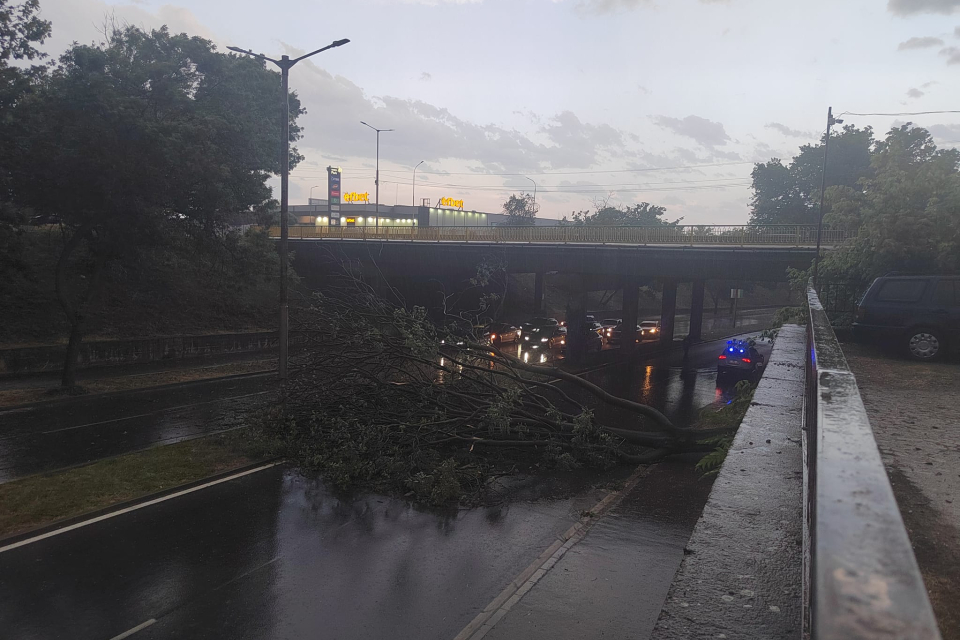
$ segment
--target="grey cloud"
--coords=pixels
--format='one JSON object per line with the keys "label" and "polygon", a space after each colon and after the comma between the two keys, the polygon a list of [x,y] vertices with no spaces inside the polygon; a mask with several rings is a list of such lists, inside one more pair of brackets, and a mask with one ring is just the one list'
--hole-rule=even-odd
{"label": "grey cloud", "polygon": [[426,72],[422,72],[419,79],[422,81],[428,81],[432,79],[432,75],[430,73]]}
{"label": "grey cloud", "polygon": [[926,94],[917,88],[910,88],[906,93],[907,96],[911,98],[919,98]]}
{"label": "grey cloud", "polygon": [[940,50],[940,55],[947,56],[947,65],[960,64],[960,48],[956,47],[948,47]]}
{"label": "grey cloud", "polygon": [[541,130],[542,143],[516,130],[493,124],[478,124],[459,118],[448,110],[420,101],[384,96],[368,97],[360,87],[346,78],[334,76],[311,61],[304,62],[295,87],[308,113],[300,118],[306,133],[301,145],[325,157],[332,155],[367,156],[373,153],[373,139],[359,121],[364,120],[378,127],[396,129],[381,136],[380,158],[402,164],[409,164],[412,158],[435,162],[445,159],[464,159],[478,164],[481,172],[512,172],[535,171],[543,167],[558,168],[583,168],[608,155],[619,155],[624,148],[623,135],[611,126],[586,124],[569,111],[546,120]]}
{"label": "grey cloud", "polygon": [[[654,6],[654,0],[582,0],[576,7],[579,11],[601,14],[625,10],[632,10],[642,6]],[[704,4],[729,4],[731,0],[699,0]]]}
{"label": "grey cloud", "polygon": [[904,16],[926,13],[934,13],[949,14],[960,8],[960,0],[888,0],[888,10],[897,15]]}
{"label": "grey cloud", "polygon": [[771,122],[764,125],[767,128],[773,129],[786,136],[801,138],[808,138],[812,137],[812,133],[793,129],[787,126],[777,122]]}
{"label": "grey cloud", "polygon": [[956,37],[960,37],[960,26],[956,26],[954,30],[954,36]]}
{"label": "grey cloud", "polygon": [[652,116],[654,123],[679,135],[691,138],[703,146],[708,147],[718,146],[726,144],[730,139],[725,131],[722,123],[714,122],[696,115],[691,115],[681,119],[664,116]]}
{"label": "grey cloud", "polygon": [[920,85],[921,89],[926,89],[932,86],[939,84],[937,81],[929,81]]}
{"label": "grey cloud", "polygon": [[928,48],[937,46],[941,46],[945,43],[942,39],[930,36],[925,36],[923,37],[912,37],[898,45],[898,50],[908,50]]}
{"label": "grey cloud", "polygon": [[934,139],[941,142],[950,142],[954,143],[960,140],[960,124],[934,124],[926,128]]}

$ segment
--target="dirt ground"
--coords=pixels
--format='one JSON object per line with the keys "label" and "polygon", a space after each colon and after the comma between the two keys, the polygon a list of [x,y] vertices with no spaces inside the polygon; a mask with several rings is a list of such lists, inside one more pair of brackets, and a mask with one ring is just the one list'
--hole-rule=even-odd
{"label": "dirt ground", "polygon": [[960,401],[960,364],[956,360],[939,363],[917,363],[883,352],[869,345],[843,344],[843,350],[860,387],[861,394],[907,528],[945,640],[960,640],[960,609],[957,605],[957,596],[960,592]]}

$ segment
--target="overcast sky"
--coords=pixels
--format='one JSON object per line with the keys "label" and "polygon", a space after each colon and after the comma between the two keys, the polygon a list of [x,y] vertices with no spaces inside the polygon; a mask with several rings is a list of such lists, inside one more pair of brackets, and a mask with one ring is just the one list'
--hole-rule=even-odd
{"label": "overcast sky", "polygon": [[[166,24],[172,29],[275,56],[301,54],[345,37],[352,42],[295,66],[290,81],[308,111],[299,148],[306,159],[291,175],[291,203],[304,203],[313,185],[315,198],[324,196],[328,164],[344,168],[344,190],[374,193],[375,136],[359,120],[397,131],[381,134],[381,204],[410,204],[412,169],[418,163],[416,199],[463,198],[467,209],[496,212],[509,194],[536,189],[542,217],[560,217],[604,199],[618,205],[646,201],[667,206],[669,216],[691,223],[737,224],[747,221],[751,162],[794,156],[799,145],[815,141],[824,130],[827,105],[836,112],[891,113],[960,109],[960,0],[308,0],[269,2],[249,0],[181,0],[175,4],[141,0],[41,0],[43,16],[53,22],[53,35],[44,49],[58,55],[71,41],[93,42],[108,13],[146,29]],[[907,120],[929,127],[940,144],[960,145],[960,114],[902,117],[843,116],[847,123],[873,126],[879,133]]]}

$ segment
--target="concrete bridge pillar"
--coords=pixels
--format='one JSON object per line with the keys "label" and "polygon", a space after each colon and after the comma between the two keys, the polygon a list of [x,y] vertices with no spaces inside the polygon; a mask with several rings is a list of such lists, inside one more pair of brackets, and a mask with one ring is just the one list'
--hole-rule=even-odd
{"label": "concrete bridge pillar", "polygon": [[636,339],[629,339],[638,322],[638,310],[640,282],[639,278],[631,277],[624,279],[622,298],[623,302],[620,350],[625,358],[636,351]]}
{"label": "concrete bridge pillar", "polygon": [[535,272],[534,301],[534,313],[539,314],[543,312],[544,284],[545,272],[541,271]]}
{"label": "concrete bridge pillar", "polygon": [[576,363],[583,362],[586,356],[586,346],[583,333],[581,329],[586,320],[587,304],[587,293],[588,289],[585,276],[581,275],[574,279],[575,289],[573,299],[567,307],[566,320],[567,324],[566,349],[566,356],[572,362]]}
{"label": "concrete bridge pillar", "polygon": [[692,287],[690,316],[689,331],[689,336],[692,341],[700,341],[702,338],[702,328],[704,305],[705,280],[693,280]]}
{"label": "concrete bridge pillar", "polygon": [[663,280],[661,319],[661,326],[660,341],[661,345],[670,345],[673,341],[675,322],[677,294],[677,288],[678,284],[676,279],[671,278]]}

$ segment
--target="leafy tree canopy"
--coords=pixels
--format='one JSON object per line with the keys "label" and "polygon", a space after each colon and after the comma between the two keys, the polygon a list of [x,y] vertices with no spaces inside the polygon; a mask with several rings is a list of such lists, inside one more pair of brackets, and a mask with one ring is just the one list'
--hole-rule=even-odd
{"label": "leafy tree canopy", "polygon": [[[754,193],[751,202],[751,224],[817,224],[819,211],[819,198],[823,165],[823,151],[824,137],[818,145],[804,145],[790,163],[785,165],[780,159],[775,158],[766,163],[757,163],[752,173],[753,189]],[[826,172],[826,185],[858,188],[858,182],[871,174],[871,148],[874,141],[872,127],[859,129],[852,125],[845,125],[840,132],[831,134]]]}
{"label": "leafy tree canopy", "polygon": [[507,219],[501,224],[504,226],[531,226],[535,225],[536,214],[539,208],[535,203],[533,196],[530,194],[524,194],[520,195],[512,194],[509,198],[503,205],[502,209]]}
{"label": "leafy tree canopy", "polygon": [[22,268],[19,237],[20,229],[25,220],[26,214],[12,203],[9,163],[7,159],[17,152],[12,142],[14,132],[10,110],[30,88],[33,80],[43,73],[43,67],[37,66],[26,69],[10,65],[11,60],[19,61],[41,59],[45,56],[33,46],[42,43],[50,33],[50,22],[42,20],[36,15],[39,9],[39,0],[27,0],[15,5],[7,0],[0,0],[0,272],[12,268]]}
{"label": "leafy tree canopy", "polygon": [[892,270],[922,273],[960,273],[960,149],[937,149],[927,130],[908,123],[890,130],[884,140],[877,142],[872,154],[870,171],[856,190],[845,185],[832,188],[826,194],[832,210],[825,218],[826,223],[859,231],[856,238],[840,249],[827,254],[821,268],[824,279],[853,280],[865,284],[874,278]]}
{"label": "leafy tree canopy", "polygon": [[[280,171],[279,142],[282,115],[279,106],[280,77],[257,58],[218,53],[211,42],[184,34],[173,35],[165,28],[149,32],[133,27],[113,27],[99,46],[73,45],[62,57],[54,70],[42,78],[37,89],[21,99],[13,111],[16,151],[10,172],[12,191],[17,203],[60,223],[66,232],[56,275],[58,297],[72,327],[63,385],[72,386],[68,370],[79,343],[84,304],[95,296],[100,277],[109,263],[133,260],[144,248],[164,245],[186,235],[200,244],[221,244],[227,215],[264,208],[271,196],[267,176]],[[290,96],[291,141],[301,136],[295,120],[302,112],[298,99]]]}
{"label": "leafy tree canopy", "polygon": [[578,225],[611,226],[660,226],[665,225],[674,226],[678,225],[682,218],[672,221],[665,220],[666,208],[664,207],[644,202],[630,206],[613,206],[604,201],[596,203],[594,212],[585,211],[573,212],[572,217],[572,223]]}

